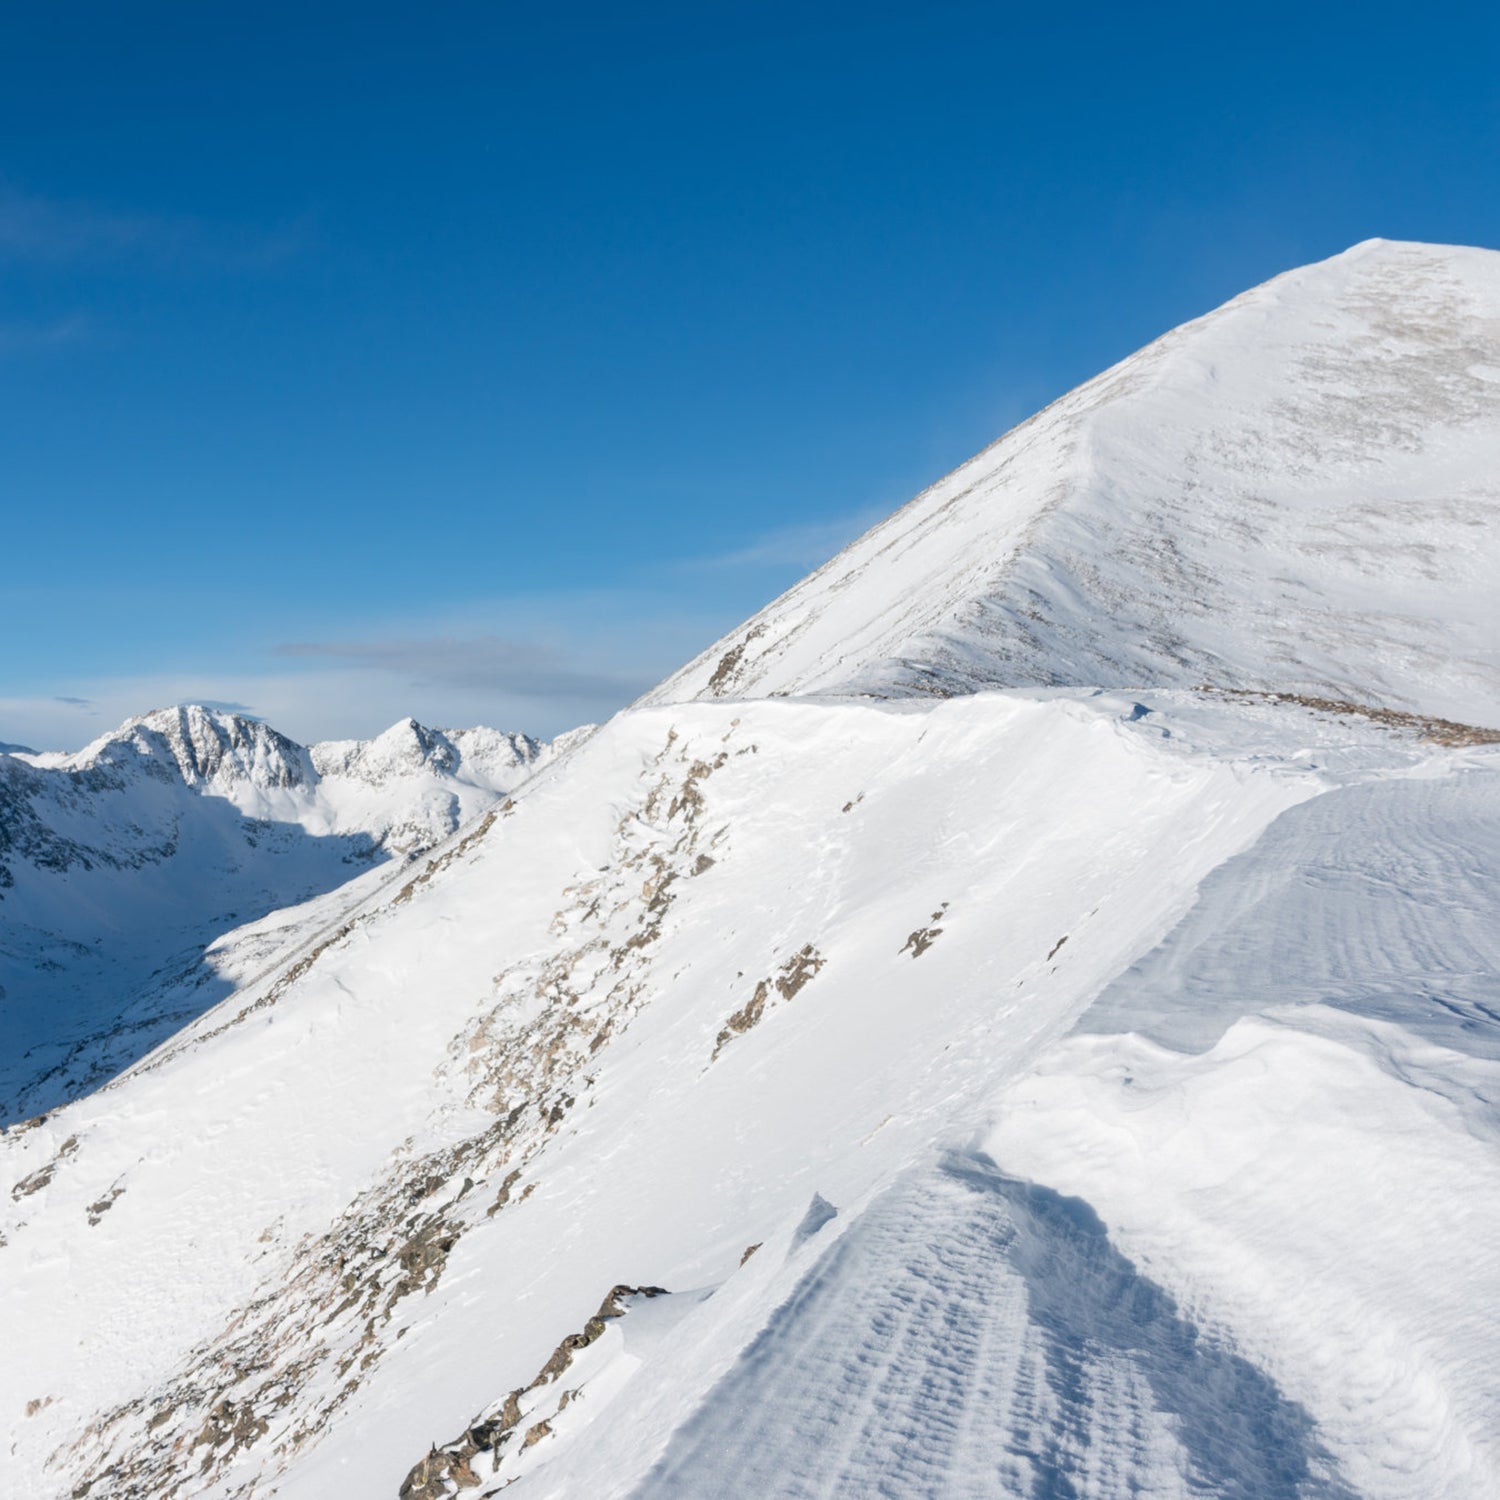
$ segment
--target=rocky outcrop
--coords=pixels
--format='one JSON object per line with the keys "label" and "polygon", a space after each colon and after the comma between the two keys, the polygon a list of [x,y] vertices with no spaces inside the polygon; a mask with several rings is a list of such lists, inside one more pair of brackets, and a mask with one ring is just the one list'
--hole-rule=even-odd
{"label": "rocky outcrop", "polygon": [[[624,1316],[636,1299],[667,1295],[665,1289],[653,1286],[634,1287],[619,1283],[608,1291],[596,1314],[588,1319],[581,1330],[565,1336],[529,1385],[512,1390],[503,1400],[475,1421],[455,1440],[433,1448],[411,1470],[399,1491],[399,1500],[445,1500],[484,1483],[473,1462],[483,1455],[489,1458],[485,1466],[490,1475],[498,1472],[504,1451],[521,1431],[520,1448],[529,1448],[553,1434],[552,1419],[538,1414],[547,1404],[530,1398],[545,1387],[556,1383],[572,1364],[576,1355],[603,1336],[610,1321]],[[553,1415],[565,1409],[577,1391],[565,1389],[551,1408]]]}

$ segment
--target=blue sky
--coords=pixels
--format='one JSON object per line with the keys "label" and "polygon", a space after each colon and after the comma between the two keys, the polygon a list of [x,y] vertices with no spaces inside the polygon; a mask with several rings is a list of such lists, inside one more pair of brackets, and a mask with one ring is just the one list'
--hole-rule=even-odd
{"label": "blue sky", "polygon": [[1161,332],[1266,277],[1373,235],[1500,245],[1500,22],[1492,5],[821,4],[207,6],[144,3],[12,7],[0,49],[1,740],[73,748],[129,713],[185,697],[243,704],[302,739],[373,732],[400,715],[550,732],[615,709],[1010,424]]}

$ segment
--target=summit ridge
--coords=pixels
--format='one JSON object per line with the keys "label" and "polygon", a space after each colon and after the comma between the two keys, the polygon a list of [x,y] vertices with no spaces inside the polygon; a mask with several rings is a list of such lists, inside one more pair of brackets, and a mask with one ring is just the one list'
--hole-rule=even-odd
{"label": "summit ridge", "polygon": [[1495,649],[1494,577],[1500,576],[1500,483],[1493,460],[1500,415],[1500,252],[1371,239],[1327,261],[1286,273],[1169,333],[1052,404],[932,486],[646,696],[650,703],[773,695],[945,696],[998,686],[1215,687],[1302,693],[1500,727],[1500,668]]}

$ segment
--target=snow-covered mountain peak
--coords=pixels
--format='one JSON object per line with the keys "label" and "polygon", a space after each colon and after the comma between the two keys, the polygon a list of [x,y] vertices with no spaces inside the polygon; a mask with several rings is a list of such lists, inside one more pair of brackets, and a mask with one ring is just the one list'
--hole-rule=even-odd
{"label": "snow-covered mountain peak", "polygon": [[[504,800],[474,779],[530,742],[402,722],[374,740],[312,747],[308,785],[228,791],[0,756],[0,854],[25,854],[0,909],[39,1039],[23,1058],[30,1117],[0,1138],[0,1441],[15,1494],[116,1499],[760,1500],[767,1495],[1276,1497],[1280,1500],[1494,1500],[1500,1483],[1500,817],[1500,735],[1431,720],[1492,720],[1500,256],[1374,241],[1242,296],[1080,388],[948,477],[632,709],[548,747]],[[68,922],[101,911],[130,938],[180,925],[178,954],[135,953],[145,1006],[114,1007],[107,1032],[59,1034],[66,965],[78,999],[114,999],[129,964]],[[291,874],[333,876],[294,911],[258,904],[273,861],[282,902]]]}
{"label": "snow-covered mountain peak", "polygon": [[440,731],[429,730],[410,716],[394,724],[373,739],[322,742],[312,748],[314,761],[322,775],[354,775],[379,784],[393,775],[406,775],[423,768],[448,772],[456,768],[460,758],[451,741]]}
{"label": "snow-covered mountain peak", "polygon": [[[324,741],[304,747],[257,718],[242,713],[184,703],[133,716],[76,752],[33,752],[14,747],[17,758],[42,771],[144,774],[159,780],[178,780],[193,790],[227,797],[248,812],[274,816],[280,804],[277,794],[300,789],[339,800],[346,788],[457,782],[494,791],[505,790],[543,754],[543,743],[527,735],[478,726],[464,729],[431,729],[408,715],[372,739]],[[256,794],[269,794],[275,807],[259,806]]]}
{"label": "snow-covered mountain peak", "polygon": [[408,717],[393,725],[372,740],[325,741],[311,747],[312,760],[320,775],[351,777],[376,785],[425,771],[440,775],[458,775],[466,779],[510,775],[536,758],[541,744],[527,736],[480,727],[463,730],[431,729]]}
{"label": "snow-covered mountain peak", "polygon": [[1500,725],[1493,581],[1500,567],[1500,253],[1372,239],[1321,263],[1285,274],[1180,327],[1061,399],[955,470],[648,695],[646,703],[788,694],[949,695],[997,685],[1213,686],[1295,692]]}
{"label": "snow-covered mountain peak", "polygon": [[[528,736],[480,728],[442,732],[405,719],[375,739],[303,747],[256,718],[197,704],[140,714],[76,753],[9,753],[0,759],[0,895],[6,925],[0,945],[0,1120],[50,1106],[105,1077],[223,993],[232,956],[205,957],[205,947],[231,929],[336,889],[374,866],[430,848],[494,804],[528,776],[546,748]],[[255,936],[243,947],[263,960],[268,941]]]}
{"label": "snow-covered mountain peak", "polygon": [[85,770],[104,765],[119,770],[153,767],[152,774],[174,771],[190,788],[242,782],[264,789],[285,789],[302,786],[315,778],[307,750],[262,722],[244,714],[192,704],[156,709],[130,719],[73,755],[36,757],[36,761],[56,769]]}

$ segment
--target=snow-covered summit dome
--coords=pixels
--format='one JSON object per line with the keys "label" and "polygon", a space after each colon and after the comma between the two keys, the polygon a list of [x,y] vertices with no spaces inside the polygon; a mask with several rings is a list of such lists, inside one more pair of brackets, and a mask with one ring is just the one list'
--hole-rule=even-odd
{"label": "snow-covered summit dome", "polygon": [[935,484],[646,696],[647,703],[773,695],[952,695],[982,688],[1051,685],[1226,687],[1312,694],[1500,726],[1494,583],[1500,554],[1500,252],[1370,239],[1331,259],[1284,274],[1181,326],[1062,398]]}

